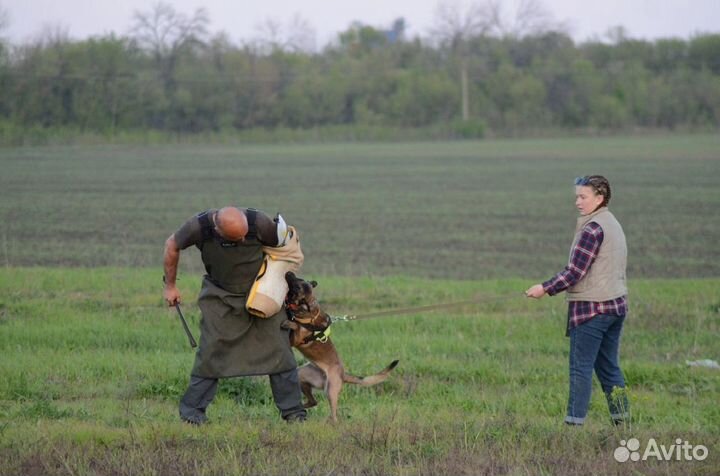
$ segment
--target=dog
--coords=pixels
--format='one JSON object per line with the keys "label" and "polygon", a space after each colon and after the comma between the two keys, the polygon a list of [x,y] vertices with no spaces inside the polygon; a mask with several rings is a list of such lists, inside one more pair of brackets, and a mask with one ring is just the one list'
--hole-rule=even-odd
{"label": "dog", "polygon": [[299,368],[298,373],[302,392],[305,397],[304,408],[316,407],[317,402],[313,395],[313,389],[324,389],[330,406],[330,417],[333,422],[337,422],[338,402],[343,383],[357,384],[363,386],[372,386],[385,381],[391,372],[398,364],[399,360],[395,360],[379,373],[364,377],[357,377],[346,372],[336,349],[328,335],[331,317],[321,309],[312,289],[317,286],[317,282],[305,280],[296,276],[293,272],[287,272],[285,278],[289,288],[285,303],[289,319],[284,321],[282,327],[291,330],[289,343],[310,361]]}

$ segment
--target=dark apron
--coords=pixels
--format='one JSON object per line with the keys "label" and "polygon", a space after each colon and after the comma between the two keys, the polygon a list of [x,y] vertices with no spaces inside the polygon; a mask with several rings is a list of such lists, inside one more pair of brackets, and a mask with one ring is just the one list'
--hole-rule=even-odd
{"label": "dark apron", "polygon": [[209,378],[273,374],[296,368],[296,362],[289,341],[289,331],[279,327],[286,317],[284,306],[276,315],[267,318],[252,317],[245,308],[246,297],[263,261],[262,244],[250,235],[245,242],[235,244],[225,243],[217,236],[203,242],[201,249],[202,257],[208,274],[204,277],[198,303],[202,314],[200,343],[191,375]]}

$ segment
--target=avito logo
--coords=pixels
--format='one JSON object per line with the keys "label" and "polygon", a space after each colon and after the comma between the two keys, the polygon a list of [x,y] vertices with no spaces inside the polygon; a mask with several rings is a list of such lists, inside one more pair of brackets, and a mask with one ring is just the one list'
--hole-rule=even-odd
{"label": "avito logo", "polygon": [[639,440],[635,438],[620,441],[620,446],[616,448],[613,455],[616,461],[623,463],[629,460],[635,462],[640,460],[645,461],[651,458],[654,458],[659,461],[701,461],[707,458],[708,454],[708,450],[706,446],[702,445],[692,445],[687,441],[677,438],[673,444],[668,447],[664,445],[659,445],[654,438],[650,438],[644,451],[641,456],[639,450],[641,445]]}

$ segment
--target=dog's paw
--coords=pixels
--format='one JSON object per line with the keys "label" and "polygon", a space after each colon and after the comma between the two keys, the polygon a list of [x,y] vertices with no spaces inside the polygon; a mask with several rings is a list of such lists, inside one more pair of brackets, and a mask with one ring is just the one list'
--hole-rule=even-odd
{"label": "dog's paw", "polygon": [[283,329],[290,330],[296,330],[297,328],[297,324],[287,319],[282,322],[280,327]]}

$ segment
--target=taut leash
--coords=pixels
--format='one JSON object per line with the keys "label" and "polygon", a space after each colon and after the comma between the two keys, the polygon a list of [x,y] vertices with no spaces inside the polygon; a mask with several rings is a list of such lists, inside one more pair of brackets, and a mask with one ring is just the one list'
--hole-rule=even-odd
{"label": "taut leash", "polygon": [[[403,308],[398,308],[367,313],[356,315],[331,316],[332,322],[361,320],[374,318],[391,315],[417,313],[439,309],[442,309],[472,305],[490,301],[498,301],[514,299],[521,297],[515,293],[511,295],[481,296],[467,300],[436,304]],[[523,292],[522,296],[526,296]]]}

